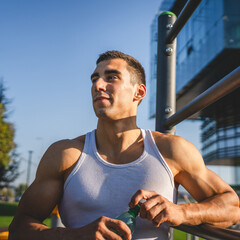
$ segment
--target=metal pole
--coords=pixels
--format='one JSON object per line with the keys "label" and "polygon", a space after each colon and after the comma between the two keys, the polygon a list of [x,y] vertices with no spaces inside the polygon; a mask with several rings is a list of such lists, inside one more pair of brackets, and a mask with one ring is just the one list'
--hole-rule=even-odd
{"label": "metal pole", "polygon": [[31,166],[31,162],[33,150],[32,152],[30,149],[29,154],[28,164],[27,173],[27,177],[26,182],[27,186],[29,186],[30,176]]}
{"label": "metal pole", "polygon": [[168,119],[166,120],[165,125],[166,128],[171,128],[169,127],[174,126],[194,114],[208,106],[237,88],[240,87],[240,67],[236,68],[236,69],[213,85],[208,89],[193,100]]}
{"label": "metal pole", "polygon": [[199,237],[197,236],[193,236],[193,240],[199,240]]}
{"label": "metal pole", "polygon": [[178,17],[178,18],[175,23],[173,27],[169,33],[166,38],[166,43],[171,43],[177,36],[188,20],[199,5],[200,4],[202,0],[189,0],[187,4],[182,11]]}
{"label": "metal pole", "polygon": [[164,12],[159,16],[158,21],[158,43],[157,66],[157,91],[156,114],[156,130],[165,133],[169,133],[174,134],[174,129],[169,129],[164,126],[166,119],[170,117],[175,112],[176,106],[176,38],[172,43],[168,44],[165,43],[165,39],[167,34],[176,20],[175,14],[171,12]]}
{"label": "metal pole", "polygon": [[186,236],[186,240],[192,240],[192,235],[187,233]]}
{"label": "metal pole", "polygon": [[213,226],[208,224],[194,225],[193,226],[187,225],[182,225],[184,224],[178,226],[174,226],[174,228],[194,235],[197,236],[210,240],[217,240],[215,239],[222,240],[239,240],[240,238],[240,232],[235,230],[228,229],[216,227]]}

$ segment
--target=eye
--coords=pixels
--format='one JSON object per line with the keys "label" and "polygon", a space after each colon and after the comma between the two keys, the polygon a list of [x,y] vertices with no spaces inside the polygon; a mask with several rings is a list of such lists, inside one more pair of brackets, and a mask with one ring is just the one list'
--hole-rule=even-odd
{"label": "eye", "polygon": [[94,77],[91,79],[92,83],[95,83],[96,82],[98,78],[96,77]]}
{"label": "eye", "polygon": [[117,79],[117,76],[115,75],[109,75],[107,78],[109,81]]}

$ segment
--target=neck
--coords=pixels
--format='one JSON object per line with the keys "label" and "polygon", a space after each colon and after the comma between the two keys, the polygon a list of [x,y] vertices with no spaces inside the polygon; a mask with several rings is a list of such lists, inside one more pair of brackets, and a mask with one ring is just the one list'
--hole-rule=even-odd
{"label": "neck", "polygon": [[119,120],[110,121],[99,119],[96,132],[96,142],[99,153],[103,155],[107,158],[108,157],[112,159],[116,159],[116,162],[119,162],[116,156],[120,156],[130,149],[135,147],[141,139],[141,133],[140,129],[136,126],[136,116],[131,117]]}
{"label": "neck", "polygon": [[130,117],[124,118],[116,120],[111,120],[99,118],[97,126],[97,130],[104,132],[105,135],[107,132],[111,132],[112,134],[116,134],[124,132],[131,130],[137,129],[138,128],[136,124],[136,116],[132,116]]}

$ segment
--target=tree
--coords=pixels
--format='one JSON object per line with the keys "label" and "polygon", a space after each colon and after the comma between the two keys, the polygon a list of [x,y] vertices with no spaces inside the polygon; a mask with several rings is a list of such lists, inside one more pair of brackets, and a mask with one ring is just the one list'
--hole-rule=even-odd
{"label": "tree", "polygon": [[19,174],[18,172],[18,168],[19,162],[15,159],[17,159],[17,155],[15,151],[16,146],[14,142],[14,129],[13,124],[7,121],[7,105],[9,104],[9,100],[6,98],[5,93],[6,90],[4,86],[3,81],[4,80],[0,79],[0,186],[6,186],[11,182],[16,179]]}
{"label": "tree", "polygon": [[23,194],[26,190],[28,187],[28,185],[26,184],[22,184],[24,183],[20,184],[19,183],[18,187],[15,188],[16,196],[20,196],[23,195]]}

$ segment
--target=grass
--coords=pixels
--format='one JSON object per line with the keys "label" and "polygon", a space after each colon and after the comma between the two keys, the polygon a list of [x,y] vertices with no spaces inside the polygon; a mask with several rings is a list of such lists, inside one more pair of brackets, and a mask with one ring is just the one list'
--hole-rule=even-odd
{"label": "grass", "polygon": [[184,239],[185,240],[186,238],[186,233],[178,230],[174,229],[174,240],[183,240]]}
{"label": "grass", "polygon": [[10,224],[13,218],[13,216],[0,216],[0,227],[8,227]]}
{"label": "grass", "polygon": [[[14,216],[16,212],[18,204],[17,202],[0,202],[0,227],[8,227],[13,219]],[[48,226],[50,227],[51,225],[51,218],[47,218],[43,223]]]}
{"label": "grass", "polygon": [[[187,237],[187,233],[184,232],[176,229],[174,229],[174,240],[185,240],[187,239],[186,235]],[[199,240],[206,240],[203,238],[199,238]]]}
{"label": "grass", "polygon": [[18,204],[19,203],[0,202],[0,214],[1,212],[0,221],[0,227],[8,227],[12,220],[14,215],[15,215]]}
{"label": "grass", "polygon": [[[15,215],[18,204],[19,203],[14,202],[8,203],[10,202],[0,202],[0,214],[1,212],[0,219],[0,227],[8,227],[10,224],[12,220],[14,215]],[[185,240],[186,238],[186,233],[175,229],[174,232],[174,240]],[[48,226],[50,227],[51,225],[51,218],[47,218],[43,223]],[[202,239],[201,237],[200,239]]]}
{"label": "grass", "polygon": [[1,216],[11,216],[15,215],[18,204],[17,202],[0,202],[0,210]]}

